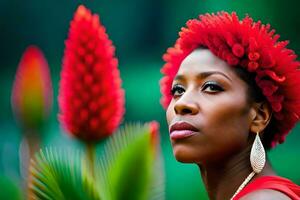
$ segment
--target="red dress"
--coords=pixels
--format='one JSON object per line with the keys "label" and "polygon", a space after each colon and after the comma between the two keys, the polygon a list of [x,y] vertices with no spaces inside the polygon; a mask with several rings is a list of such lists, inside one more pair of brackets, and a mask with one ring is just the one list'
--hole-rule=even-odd
{"label": "red dress", "polygon": [[243,189],[237,194],[233,200],[237,200],[246,195],[256,190],[265,189],[270,189],[278,191],[283,193],[293,200],[300,200],[300,186],[297,185],[289,180],[288,179],[277,176],[264,176],[258,178],[251,182]]}

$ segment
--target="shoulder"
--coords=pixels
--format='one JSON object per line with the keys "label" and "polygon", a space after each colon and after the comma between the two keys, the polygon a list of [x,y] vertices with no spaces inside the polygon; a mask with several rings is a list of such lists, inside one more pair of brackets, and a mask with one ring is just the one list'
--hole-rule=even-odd
{"label": "shoulder", "polygon": [[280,192],[275,190],[267,189],[263,189],[261,190],[257,190],[250,193],[241,198],[241,200],[266,200],[270,199],[283,200],[291,200],[290,198],[283,193]]}

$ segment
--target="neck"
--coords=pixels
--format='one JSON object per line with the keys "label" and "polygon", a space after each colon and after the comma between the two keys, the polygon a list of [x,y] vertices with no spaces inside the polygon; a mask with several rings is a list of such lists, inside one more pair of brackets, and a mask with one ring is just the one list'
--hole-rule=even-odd
{"label": "neck", "polygon": [[[209,195],[209,199],[213,200],[217,200],[230,199],[245,179],[252,171],[250,162],[250,158],[251,145],[250,147],[241,152],[236,155],[232,156],[231,158],[218,163],[212,163],[198,164],[204,184]],[[255,175],[252,179],[253,180],[261,176],[271,175],[275,175],[275,174],[270,165],[268,160],[264,168],[260,173]]]}

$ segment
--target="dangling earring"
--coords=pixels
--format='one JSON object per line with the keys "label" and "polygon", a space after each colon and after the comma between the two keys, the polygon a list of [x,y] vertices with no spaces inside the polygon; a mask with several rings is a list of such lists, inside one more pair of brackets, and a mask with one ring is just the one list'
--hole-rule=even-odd
{"label": "dangling earring", "polygon": [[251,149],[250,158],[250,162],[253,170],[239,187],[230,200],[233,200],[236,195],[247,185],[254,176],[256,174],[260,173],[264,167],[266,159],[265,158],[265,151],[262,143],[259,136],[259,132],[258,131]]}
{"label": "dangling earring", "polygon": [[264,167],[265,165],[266,160],[265,155],[265,151],[262,143],[259,136],[259,132],[257,132],[257,134],[255,138],[254,142],[252,146],[250,156],[250,160],[252,168],[255,173],[260,173]]}

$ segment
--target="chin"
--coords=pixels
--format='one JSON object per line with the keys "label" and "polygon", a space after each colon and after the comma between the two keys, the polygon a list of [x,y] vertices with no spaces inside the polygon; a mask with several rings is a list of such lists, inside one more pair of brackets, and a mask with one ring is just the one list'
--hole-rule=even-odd
{"label": "chin", "polygon": [[177,161],[184,163],[197,163],[198,161],[198,159],[194,156],[196,156],[195,153],[191,152],[192,151],[187,148],[182,146],[176,146],[178,145],[174,146],[173,147],[173,153]]}

